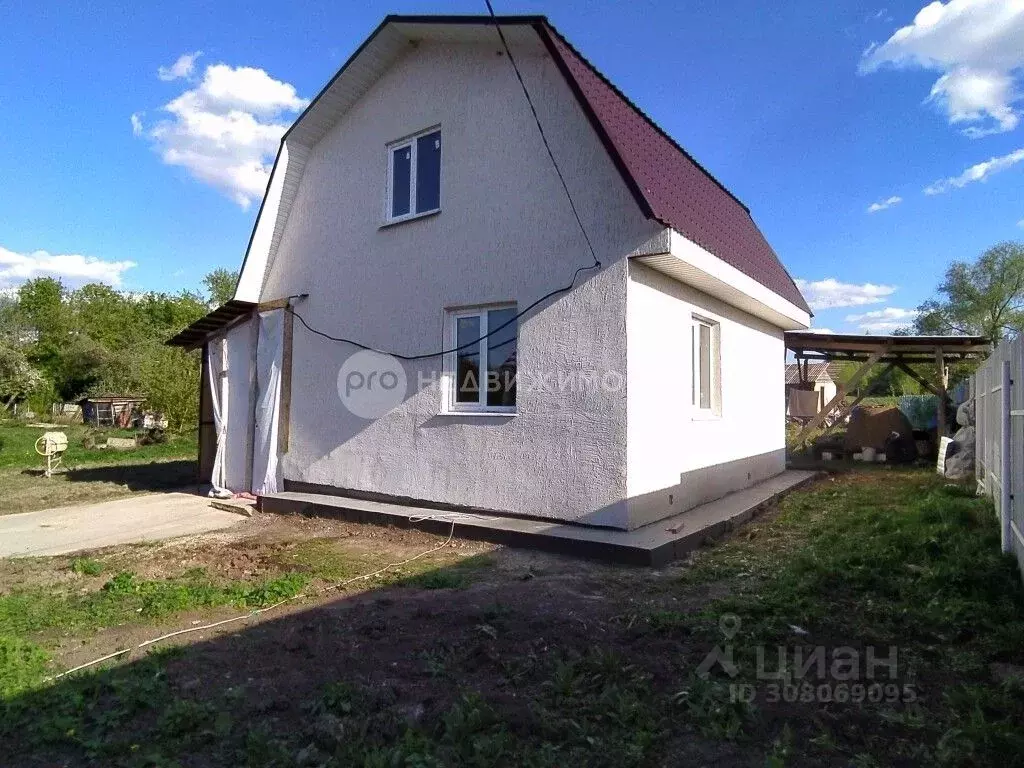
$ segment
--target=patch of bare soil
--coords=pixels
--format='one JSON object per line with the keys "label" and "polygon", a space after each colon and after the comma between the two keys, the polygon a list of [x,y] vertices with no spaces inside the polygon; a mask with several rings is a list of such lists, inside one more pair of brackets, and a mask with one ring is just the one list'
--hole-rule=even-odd
{"label": "patch of bare soil", "polygon": [[[535,728],[529,704],[548,686],[551,668],[573,654],[584,655],[595,649],[630,661],[649,674],[658,695],[669,696],[685,684],[687,672],[707,649],[694,647],[681,625],[652,630],[648,618],[653,612],[691,613],[724,592],[713,584],[680,591],[672,570],[632,570],[537,553],[503,549],[492,553],[493,567],[480,572],[472,585],[464,589],[391,587],[344,591],[314,602],[296,603],[254,619],[174,639],[187,650],[168,659],[165,674],[176,696],[205,700],[231,690],[237,709],[232,713],[238,722],[258,722],[278,733],[311,733],[310,740],[330,741],[331,736],[316,731],[341,727],[329,717],[311,717],[310,708],[329,683],[342,681],[364,692],[414,725],[434,719],[453,706],[469,690],[497,703],[512,732]],[[669,764],[751,765],[762,759],[736,744],[704,739],[682,722]],[[170,628],[166,625],[116,628],[102,632],[85,645],[70,643],[60,649],[61,663],[70,666],[114,649],[131,645]],[[219,620],[239,611],[224,609],[175,617],[174,626]],[[401,544],[388,545],[396,554],[413,545],[437,543],[414,535]]]}

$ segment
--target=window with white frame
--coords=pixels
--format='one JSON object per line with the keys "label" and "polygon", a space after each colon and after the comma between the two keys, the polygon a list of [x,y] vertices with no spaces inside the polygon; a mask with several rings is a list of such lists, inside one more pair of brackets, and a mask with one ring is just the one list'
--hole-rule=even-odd
{"label": "window with white frame", "polygon": [[476,412],[515,413],[516,407],[517,339],[518,320],[516,305],[452,310],[448,312],[449,348],[455,350],[449,354],[447,363],[448,383],[445,395],[445,408],[451,412]]}
{"label": "window with white frame", "polygon": [[388,145],[388,172],[385,219],[390,223],[438,211],[440,207],[441,129],[435,128]]}
{"label": "window with white frame", "polygon": [[692,404],[698,413],[706,415],[721,415],[720,363],[720,327],[718,323],[699,316],[692,316]]}

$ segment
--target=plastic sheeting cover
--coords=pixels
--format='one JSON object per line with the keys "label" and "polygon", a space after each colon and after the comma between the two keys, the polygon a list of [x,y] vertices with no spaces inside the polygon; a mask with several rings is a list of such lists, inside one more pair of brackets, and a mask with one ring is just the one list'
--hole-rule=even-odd
{"label": "plastic sheeting cover", "polygon": [[278,425],[279,421],[284,312],[279,310],[266,312],[259,315],[259,327],[256,363],[256,381],[258,397],[255,413],[252,484],[252,492],[258,496],[277,492],[281,486],[281,481],[278,448]]}
{"label": "plastic sheeting cover", "polygon": [[225,463],[226,421],[222,413],[222,351],[223,339],[216,342],[208,344],[206,348],[209,381],[205,383],[209,387],[216,434],[216,450],[211,477],[212,489],[209,495],[219,497],[230,496],[231,492],[226,488]]}

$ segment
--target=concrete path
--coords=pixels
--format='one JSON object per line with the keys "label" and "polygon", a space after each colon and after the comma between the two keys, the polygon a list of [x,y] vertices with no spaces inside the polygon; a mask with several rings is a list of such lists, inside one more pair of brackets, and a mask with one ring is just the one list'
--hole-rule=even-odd
{"label": "concrete path", "polygon": [[0,557],[15,556],[50,556],[120,544],[153,541],[227,528],[246,519],[242,515],[214,508],[206,497],[183,493],[160,493],[86,505],[80,505],[19,514],[0,516]]}

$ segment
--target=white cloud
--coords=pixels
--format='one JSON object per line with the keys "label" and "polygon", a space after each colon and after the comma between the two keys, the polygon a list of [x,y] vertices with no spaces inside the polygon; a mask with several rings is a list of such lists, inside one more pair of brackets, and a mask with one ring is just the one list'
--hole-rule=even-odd
{"label": "white cloud", "polygon": [[899,196],[893,196],[881,201],[873,203],[868,207],[867,212],[869,213],[873,213],[887,209],[896,205],[902,202],[902,198]]}
{"label": "white cloud", "polygon": [[141,119],[141,113],[133,113],[130,115],[130,119],[133,135],[138,136],[142,135],[144,129]]}
{"label": "white cloud", "polygon": [[1017,222],[1017,226],[1023,229],[1024,229],[1024,219],[1022,219]]}
{"label": "white cloud", "polygon": [[41,250],[25,254],[12,251],[0,246],[0,289],[11,289],[28,280],[39,277],[49,276],[63,279],[70,283],[103,282],[118,288],[122,283],[122,274],[137,265],[133,261],[109,261],[77,254],[52,254]]}
{"label": "white cloud", "polygon": [[883,301],[897,290],[895,286],[868,283],[860,284],[843,283],[832,277],[817,281],[798,279],[794,281],[813,310],[866,305]]}
{"label": "white cloud", "polygon": [[861,314],[854,314],[846,316],[845,321],[856,325],[859,330],[865,333],[890,333],[901,328],[912,325],[918,314],[916,310],[889,307],[879,310],[871,311]]}
{"label": "white cloud", "polygon": [[191,77],[195,67],[195,61],[202,55],[202,51],[195,51],[195,52],[183,54],[169,67],[162,66],[158,68],[157,74],[159,79],[163,81],[172,81],[178,79]]}
{"label": "white cloud", "polygon": [[984,181],[990,176],[1011,167],[1024,159],[1024,147],[1004,156],[993,157],[986,161],[974,165],[968,168],[959,175],[937,181],[924,189],[924,193],[928,195],[942,194],[955,188],[959,189],[971,183]]}
{"label": "white cloud", "polygon": [[197,86],[185,91],[162,108],[169,117],[159,121],[144,133],[153,143],[165,163],[183,167],[196,179],[222,191],[244,209],[264,194],[275,153],[292,115],[305,107],[309,101],[299,97],[291,84],[274,79],[261,69],[216,64],[207,67],[202,80]]}
{"label": "white cloud", "polygon": [[1018,0],[950,0],[945,4],[937,0],[921,8],[910,25],[898,29],[883,45],[873,45],[864,53],[860,65],[860,72],[873,72],[885,65],[931,69],[943,73],[933,85],[927,100],[944,109],[951,124],[971,124],[962,132],[973,138],[1012,130],[1020,123],[1020,116],[1012,106],[1022,97],[1015,84],[1024,66],[1024,4]]}
{"label": "white cloud", "polygon": [[812,327],[805,330],[805,332],[821,334],[825,334],[826,335],[835,333],[835,331],[830,328]]}

